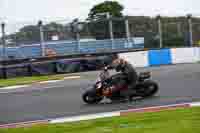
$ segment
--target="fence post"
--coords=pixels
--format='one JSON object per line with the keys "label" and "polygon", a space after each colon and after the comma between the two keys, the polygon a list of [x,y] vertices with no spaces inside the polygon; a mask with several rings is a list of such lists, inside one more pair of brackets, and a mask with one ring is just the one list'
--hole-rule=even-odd
{"label": "fence post", "polygon": [[190,45],[192,48],[193,44],[193,28],[192,19],[192,15],[190,14],[188,14],[187,17],[189,29],[189,33]]}
{"label": "fence post", "polygon": [[43,23],[41,20],[38,22],[38,24],[40,32],[40,41],[41,51],[41,55],[44,56],[45,56],[45,49],[44,36]]}
{"label": "fence post", "polygon": [[112,45],[112,49],[114,49],[114,41],[113,28],[113,24],[111,16],[109,12],[108,13],[107,11],[106,16],[109,22],[109,27],[110,37]]}
{"label": "fence post", "polygon": [[181,36],[182,35],[181,30],[181,23],[179,21],[177,24],[177,28],[178,36]]}
{"label": "fence post", "polygon": [[2,23],[1,25],[2,33],[2,37],[3,51],[3,60],[6,60],[6,48],[5,35],[5,23]]}
{"label": "fence post", "polygon": [[79,22],[77,18],[77,21],[75,25],[76,27],[76,36],[78,44],[78,50],[80,53],[80,44],[81,46],[80,41],[80,36],[79,31],[80,33],[78,26],[79,28]]}
{"label": "fence post", "polygon": [[130,35],[129,22],[128,18],[125,18],[125,22],[126,30],[126,36],[127,38],[129,44],[130,42]]}
{"label": "fence post", "polygon": [[160,48],[163,48],[163,40],[162,33],[162,29],[161,16],[159,14],[157,17],[158,26],[159,38],[159,42]]}
{"label": "fence post", "polygon": [[5,34],[5,23],[2,23],[1,25],[2,33],[2,37],[3,51],[3,59],[2,68],[3,78],[6,79],[7,77],[7,70],[5,62],[6,60],[6,47]]}
{"label": "fence post", "polygon": [[76,19],[74,19],[72,23],[73,31],[76,35],[75,35],[77,43],[77,53],[79,51],[80,53],[80,36],[78,27],[79,25],[79,21],[76,17]]}

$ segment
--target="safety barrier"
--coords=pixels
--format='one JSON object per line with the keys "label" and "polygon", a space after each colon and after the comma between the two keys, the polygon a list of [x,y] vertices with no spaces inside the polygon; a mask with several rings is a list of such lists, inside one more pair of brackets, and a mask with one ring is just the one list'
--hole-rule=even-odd
{"label": "safety barrier", "polygon": [[[108,64],[112,62],[112,57],[106,56],[102,58],[94,57],[94,59],[81,59],[63,60],[59,59],[55,61],[43,62],[39,63],[41,64],[34,63],[28,64],[30,63],[26,63],[19,65],[15,65],[12,67],[7,66],[7,77],[24,76],[32,75],[37,74],[47,74],[62,73],[83,72],[83,71],[98,70],[104,65],[102,64]],[[192,47],[194,48],[175,48],[169,49],[151,50],[147,51],[131,52],[122,53],[118,54],[120,58],[122,58],[128,61],[136,67],[141,67],[156,66],[173,64],[184,63],[194,63],[200,61],[200,48],[196,47]],[[1,72],[0,70],[0,79],[3,75],[3,68]]]}
{"label": "safety barrier", "polygon": [[171,64],[172,60],[171,57],[171,53],[170,49],[163,49],[159,50],[151,50],[148,52],[148,56],[149,64],[150,66],[163,65]]}
{"label": "safety barrier", "polygon": [[196,62],[198,61],[200,56],[199,55],[199,51],[200,49],[198,48],[177,48],[175,49],[171,49],[172,60],[172,64],[185,63],[191,63]]}
{"label": "safety barrier", "polygon": [[134,66],[139,67],[156,66],[173,64],[186,63],[194,63],[200,61],[200,48],[198,47],[194,47],[190,48],[176,48],[168,49],[152,50],[141,52],[137,52],[125,53],[119,54],[120,57],[125,59],[133,64]]}
{"label": "safety barrier", "polygon": [[148,52],[146,51],[142,51],[140,52],[135,52],[127,53],[119,54],[119,57],[124,59],[126,60],[136,67],[145,67],[149,66],[148,57]]}

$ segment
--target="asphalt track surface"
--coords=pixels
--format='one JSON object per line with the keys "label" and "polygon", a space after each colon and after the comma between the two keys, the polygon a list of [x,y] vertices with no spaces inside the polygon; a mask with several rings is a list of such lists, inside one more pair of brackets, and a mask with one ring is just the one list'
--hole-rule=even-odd
{"label": "asphalt track surface", "polygon": [[66,80],[61,82],[44,84],[40,85],[35,85],[31,87],[12,90],[0,90],[0,124],[5,124],[17,122],[32,121],[37,120],[50,119],[62,117],[81,115],[122,110],[161,105],[175,104],[187,102],[200,101],[200,64],[182,64],[178,65],[174,65],[157,67],[145,68],[137,68],[138,72],[143,71],[152,71],[152,79],[158,82],[160,87],[160,90],[155,97],[134,102],[130,103],[120,103],[106,104],[88,105],[84,103],[81,98],[81,94],[84,92],[84,88],[86,88],[93,83],[97,76],[98,72],[89,72],[80,74],[81,78],[77,79]]}

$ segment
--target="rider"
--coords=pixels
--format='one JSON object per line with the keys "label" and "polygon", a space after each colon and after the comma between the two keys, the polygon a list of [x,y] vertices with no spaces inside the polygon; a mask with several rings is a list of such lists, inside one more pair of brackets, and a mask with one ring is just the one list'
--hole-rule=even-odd
{"label": "rider", "polygon": [[[131,95],[133,92],[134,94],[134,90],[137,80],[138,76],[136,71],[132,64],[131,64],[125,60],[120,58],[115,59],[112,63],[113,68],[114,67],[117,72],[121,72],[122,76],[124,76],[127,84],[128,84],[128,89],[125,91],[121,91],[121,93],[124,97],[128,98],[129,102],[130,101],[132,100]],[[118,84],[122,84],[124,83],[122,79],[120,83],[120,80]]]}

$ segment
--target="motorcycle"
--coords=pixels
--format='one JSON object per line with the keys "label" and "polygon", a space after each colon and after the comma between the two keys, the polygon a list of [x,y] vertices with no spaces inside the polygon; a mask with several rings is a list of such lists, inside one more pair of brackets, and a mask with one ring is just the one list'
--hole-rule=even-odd
{"label": "motorcycle", "polygon": [[[126,90],[128,87],[128,85],[126,84],[122,86],[115,86],[116,82],[118,82],[121,78],[122,75],[120,73],[115,75],[114,75],[107,79],[102,81],[100,80],[98,80],[95,84],[82,94],[82,98],[85,103],[90,104],[96,104],[98,103],[105,97],[111,100],[112,101],[125,100],[125,97],[120,94],[121,91],[126,91]],[[151,80],[151,73],[149,72],[141,72],[138,77],[136,85],[134,89],[134,93],[130,95],[132,97],[130,98],[138,97],[145,98],[153,96],[158,92],[159,88],[158,84],[155,81]],[[114,92],[111,90],[115,89],[115,91]]]}

